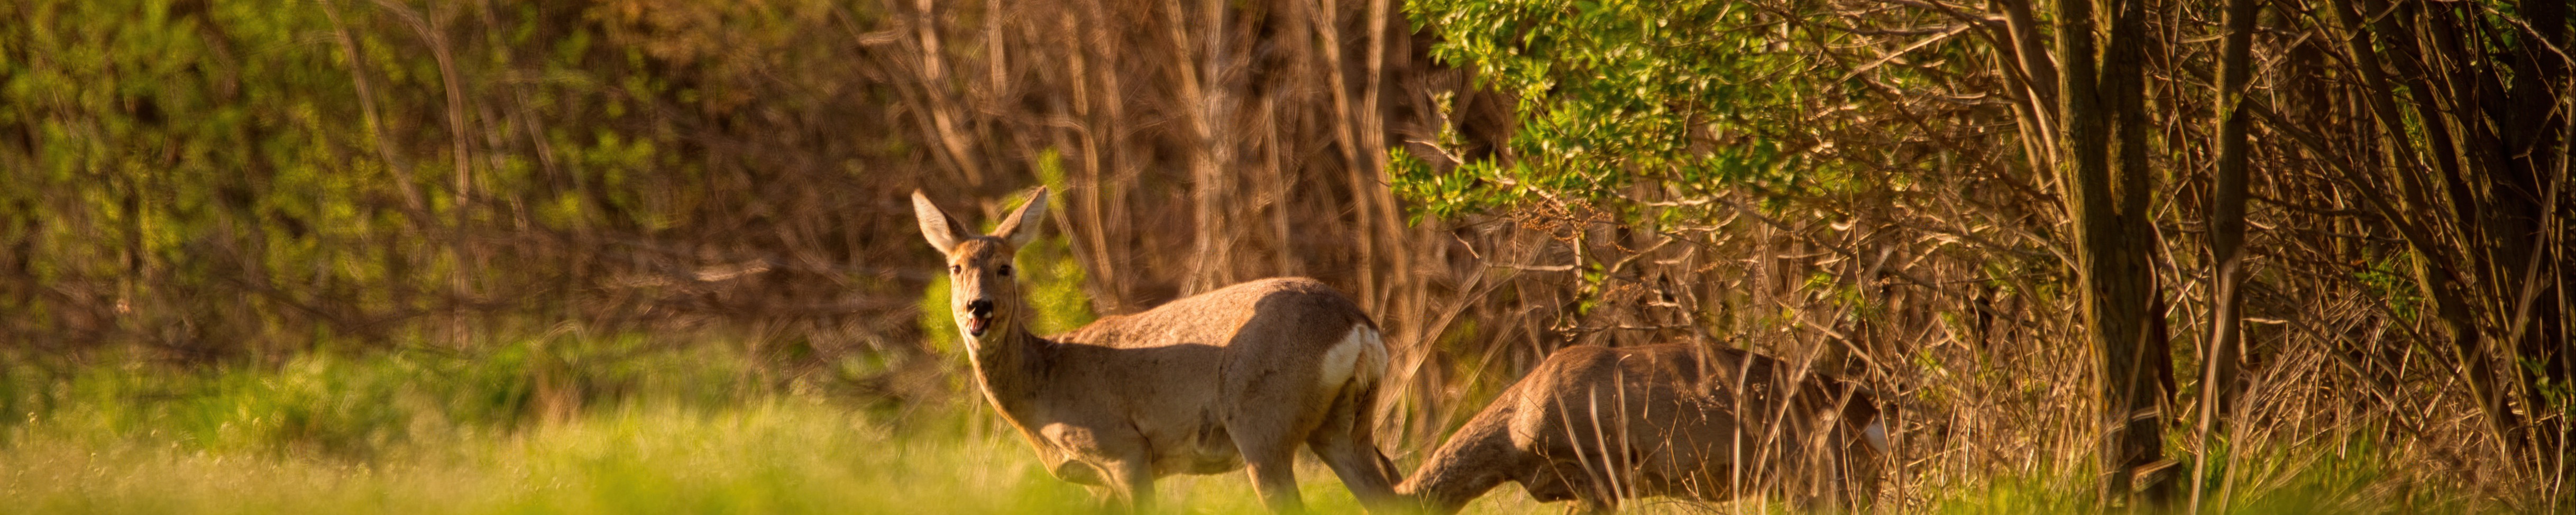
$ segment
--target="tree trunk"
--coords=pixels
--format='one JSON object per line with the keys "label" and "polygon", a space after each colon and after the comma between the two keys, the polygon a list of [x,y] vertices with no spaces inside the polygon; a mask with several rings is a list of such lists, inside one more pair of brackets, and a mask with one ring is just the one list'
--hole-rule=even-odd
{"label": "tree trunk", "polygon": [[[2095,354],[2104,435],[2101,441],[2099,500],[2107,507],[2140,492],[2147,502],[2161,502],[2167,495],[2157,482],[2140,480],[2160,460],[2163,417],[2157,400],[2164,391],[2157,372],[2170,370],[2170,359],[2157,335],[2161,314],[2149,251],[2154,243],[2147,207],[2149,198],[2147,132],[2153,125],[2143,114],[2143,0],[2113,0],[2111,12],[2095,13],[2091,0],[2065,0],[2059,3],[2057,39],[2063,69],[2060,75],[2061,162],[2077,232],[2076,260],[2089,347]],[[2098,34],[2101,18],[2108,18],[2109,33]],[[2103,52],[2095,52],[2097,37]]]}
{"label": "tree trunk", "polygon": [[[2212,431],[2221,423],[2220,413],[2229,405],[2237,366],[2235,349],[2239,346],[2241,264],[2247,196],[2248,120],[2241,107],[2247,88],[2252,35],[2256,13],[2253,0],[2228,0],[2218,81],[2214,184],[2208,221],[2210,254],[2214,264],[2210,338],[2204,349],[2197,431],[2199,457],[2195,461],[2191,485],[2190,509],[2196,514],[2202,507]],[[2225,512],[2229,492],[2223,487],[2216,510]]]}

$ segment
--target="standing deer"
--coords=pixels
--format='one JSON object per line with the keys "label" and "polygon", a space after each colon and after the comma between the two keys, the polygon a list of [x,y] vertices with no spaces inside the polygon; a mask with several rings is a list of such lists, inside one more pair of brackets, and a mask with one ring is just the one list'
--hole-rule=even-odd
{"label": "standing deer", "polygon": [[1538,501],[1578,500],[1585,511],[1614,512],[1620,499],[1661,495],[1717,502],[1765,490],[1786,493],[1798,504],[1813,505],[1819,496],[1836,496],[1855,506],[1874,490],[1877,452],[1885,446],[1884,427],[1868,394],[1822,375],[1796,379],[1791,366],[1769,357],[1733,349],[1701,350],[1684,344],[1618,348],[1576,345],[1553,353],[1458,430],[1397,489],[1431,513],[1449,515],[1504,481],[1517,481]]}
{"label": "standing deer", "polygon": [[1040,188],[988,236],[964,232],[919,190],[912,197],[922,233],[945,256],[951,289],[951,308],[985,399],[1033,446],[1054,477],[1104,488],[1113,503],[1135,512],[1149,505],[1157,477],[1175,474],[1215,474],[1247,467],[1264,504],[1276,512],[1303,510],[1293,469],[1295,452],[1302,443],[1321,457],[1359,499],[1373,508],[1391,506],[1393,466],[1373,444],[1371,403],[1389,360],[1377,326],[1353,301],[1319,281],[1303,278],[1274,278],[1243,283],[1181,299],[1139,313],[1106,317],[1069,333],[1041,338],[1023,329],[1027,314],[1012,276],[1014,254],[1037,233],[1044,214],[1046,189]]}

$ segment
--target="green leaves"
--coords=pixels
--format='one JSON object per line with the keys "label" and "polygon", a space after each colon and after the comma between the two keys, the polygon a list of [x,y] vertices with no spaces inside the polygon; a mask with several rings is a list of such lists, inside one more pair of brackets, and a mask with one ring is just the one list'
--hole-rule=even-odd
{"label": "green leaves", "polygon": [[1428,214],[1443,215],[1491,209],[1537,197],[1601,200],[1630,198],[1634,185],[1656,185],[1675,195],[1703,194],[1725,185],[1785,183],[1793,179],[1778,128],[1793,127],[1798,91],[1823,89],[1799,56],[1767,50],[1789,34],[1782,16],[1727,1],[1644,2],[1625,0],[1430,0],[1408,3],[1407,14],[1442,37],[1430,54],[1449,64],[1472,68],[1484,87],[1515,96],[1518,128],[1499,159],[1464,163],[1443,173],[1400,151],[1391,159],[1398,192]]}

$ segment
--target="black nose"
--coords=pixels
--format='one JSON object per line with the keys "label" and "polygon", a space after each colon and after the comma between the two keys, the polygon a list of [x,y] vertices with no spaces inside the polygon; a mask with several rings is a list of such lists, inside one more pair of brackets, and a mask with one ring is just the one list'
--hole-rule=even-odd
{"label": "black nose", "polygon": [[991,314],[993,307],[993,303],[989,300],[975,300],[969,302],[966,307],[969,314],[978,317],[985,317]]}

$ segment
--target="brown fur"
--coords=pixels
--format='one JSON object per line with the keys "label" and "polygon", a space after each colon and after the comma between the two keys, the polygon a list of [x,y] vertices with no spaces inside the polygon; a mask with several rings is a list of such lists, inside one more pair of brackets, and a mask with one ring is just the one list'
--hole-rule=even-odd
{"label": "brown fur", "polygon": [[1303,278],[1274,278],[1243,283],[1174,301],[1140,313],[1108,317],[1054,338],[1040,338],[1021,329],[1025,314],[1013,280],[1001,274],[1042,217],[1044,189],[991,235],[961,237],[946,216],[917,191],[914,198],[926,237],[945,254],[951,269],[952,313],[966,332],[974,301],[990,301],[992,318],[982,336],[968,336],[969,354],[986,399],[1030,442],[1053,474],[1065,481],[1102,486],[1120,503],[1134,510],[1150,502],[1154,478],[1174,474],[1213,474],[1248,467],[1264,502],[1276,511],[1302,510],[1292,467],[1298,446],[1310,446],[1364,502],[1381,507],[1392,501],[1393,468],[1369,438],[1371,402],[1384,371],[1382,343],[1375,362],[1360,358],[1340,380],[1327,380],[1327,355],[1359,329],[1375,339],[1376,325],[1354,302],[1321,282]]}
{"label": "brown fur", "polygon": [[1611,512],[1622,497],[1671,496],[1716,502],[1763,490],[1782,491],[1803,504],[1829,494],[1858,502],[1874,485],[1876,451],[1858,433],[1878,415],[1869,396],[1827,376],[1791,377],[1793,368],[1779,360],[1734,349],[1703,350],[1681,344],[1620,348],[1580,346],[1559,349],[1470,420],[1397,489],[1433,513],[1450,514],[1504,481],[1519,482],[1538,501],[1579,500],[1588,511]]}

